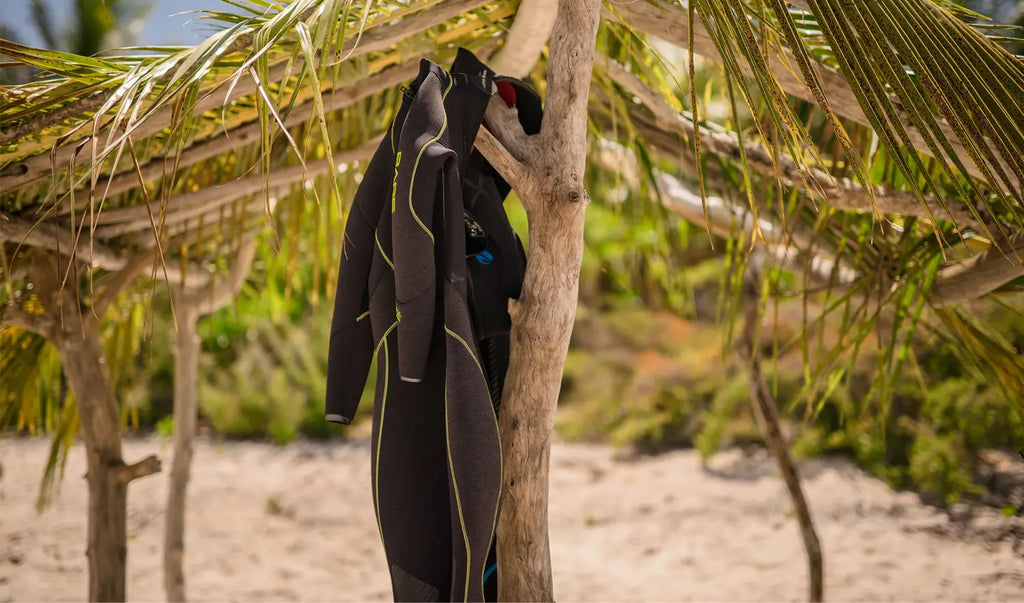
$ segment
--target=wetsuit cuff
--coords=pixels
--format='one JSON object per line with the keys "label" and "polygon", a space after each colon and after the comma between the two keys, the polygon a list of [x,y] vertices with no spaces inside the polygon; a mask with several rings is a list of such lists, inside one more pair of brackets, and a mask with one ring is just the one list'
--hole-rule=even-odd
{"label": "wetsuit cuff", "polygon": [[351,424],[352,419],[348,417],[338,414],[326,414],[325,419],[327,422],[347,425]]}

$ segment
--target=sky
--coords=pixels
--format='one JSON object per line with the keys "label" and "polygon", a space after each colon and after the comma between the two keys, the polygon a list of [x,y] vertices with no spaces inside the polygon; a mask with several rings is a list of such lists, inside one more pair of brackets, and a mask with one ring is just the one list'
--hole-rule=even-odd
{"label": "sky", "polygon": [[[231,7],[217,0],[137,0],[141,6],[151,6],[135,45],[194,45],[206,38],[204,32],[210,32],[210,26],[196,19],[196,15],[180,14],[189,11],[203,9],[230,10]],[[0,22],[17,33],[20,41],[32,46],[42,46],[43,42],[31,22],[29,0],[0,0]],[[66,19],[71,16],[72,0],[43,0],[62,28],[66,26]]]}

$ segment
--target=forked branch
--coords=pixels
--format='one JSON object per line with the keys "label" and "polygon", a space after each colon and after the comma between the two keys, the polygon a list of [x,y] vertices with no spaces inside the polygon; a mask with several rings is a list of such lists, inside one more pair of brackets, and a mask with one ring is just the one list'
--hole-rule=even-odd
{"label": "forked branch", "polygon": [[516,110],[507,106],[497,94],[491,99],[485,114],[485,126],[479,129],[475,144],[494,168],[498,171],[514,190],[521,192],[528,184],[525,172],[524,159],[529,157],[535,146],[535,141],[525,134],[518,120]]}
{"label": "forked branch", "polygon": [[119,480],[126,485],[132,481],[150,475],[155,474],[160,472],[162,467],[161,462],[155,455],[150,455],[138,462],[131,464],[124,464],[119,466],[117,470]]}

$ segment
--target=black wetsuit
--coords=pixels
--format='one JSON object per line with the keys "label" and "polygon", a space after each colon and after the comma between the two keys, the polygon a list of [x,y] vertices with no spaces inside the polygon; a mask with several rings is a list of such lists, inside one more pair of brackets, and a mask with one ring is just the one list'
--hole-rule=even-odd
{"label": "black wetsuit", "polygon": [[[329,350],[326,410],[328,421],[349,423],[355,413],[372,359],[378,361],[371,453],[373,495],[396,600],[496,600],[493,542],[500,502],[502,464],[496,409],[508,359],[507,300],[518,296],[526,259],[501,205],[509,187],[472,147],[490,96],[498,89],[494,75],[468,52],[461,49],[450,73],[425,59],[389,131],[368,167],[347,220]],[[539,101],[534,94],[524,115],[534,114],[539,129]]]}

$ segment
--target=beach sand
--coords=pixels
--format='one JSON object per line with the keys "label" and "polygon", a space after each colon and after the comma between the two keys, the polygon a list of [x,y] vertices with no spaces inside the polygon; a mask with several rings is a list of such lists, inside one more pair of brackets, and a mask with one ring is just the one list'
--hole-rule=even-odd
{"label": "beach sand", "polygon": [[[715,456],[705,468],[694,450],[623,460],[607,446],[556,443],[552,452],[550,531],[556,597],[562,601],[806,601],[808,572],[799,534],[782,481],[764,452],[747,455],[735,449]],[[371,503],[368,441],[299,442],[286,446],[202,438],[197,443],[187,515],[186,582],[192,601],[325,601],[390,599],[390,585]],[[914,493],[897,493],[840,459],[821,459],[800,464],[805,486],[825,550],[826,599],[836,601],[1024,600],[1024,523],[985,509],[977,510],[969,521],[952,521],[948,513],[923,505]],[[83,600],[87,595],[84,453],[80,443],[71,453],[59,498],[41,514],[33,508],[49,443],[43,439],[0,438],[0,601]],[[154,436],[125,441],[125,458],[129,463],[154,452],[163,459],[166,472],[134,482],[129,491],[128,599],[136,601],[163,600],[161,548],[171,441]]]}

